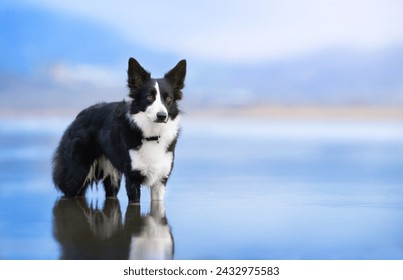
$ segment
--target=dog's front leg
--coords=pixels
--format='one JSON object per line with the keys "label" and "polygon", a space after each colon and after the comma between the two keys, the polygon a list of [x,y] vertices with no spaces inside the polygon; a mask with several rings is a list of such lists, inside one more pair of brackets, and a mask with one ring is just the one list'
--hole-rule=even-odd
{"label": "dog's front leg", "polygon": [[126,179],[126,189],[129,202],[130,203],[139,203],[140,201],[140,192],[141,184],[144,178],[139,171],[132,171],[125,175]]}
{"label": "dog's front leg", "polygon": [[165,196],[165,184],[161,183],[154,184],[156,185],[151,186],[151,200],[154,201],[163,201]]}

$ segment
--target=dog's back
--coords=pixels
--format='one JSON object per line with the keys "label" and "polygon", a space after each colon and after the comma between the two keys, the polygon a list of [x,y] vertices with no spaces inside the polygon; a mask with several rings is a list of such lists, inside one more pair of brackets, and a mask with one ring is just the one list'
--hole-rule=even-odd
{"label": "dog's back", "polygon": [[56,186],[67,196],[83,196],[87,186],[92,183],[100,180],[101,170],[92,170],[95,176],[89,177],[90,170],[95,160],[103,154],[101,141],[107,138],[113,124],[116,120],[114,118],[114,113],[119,105],[119,103],[101,103],[90,107],[80,112],[70,126],[66,129],[57,149],[53,161],[53,179]]}

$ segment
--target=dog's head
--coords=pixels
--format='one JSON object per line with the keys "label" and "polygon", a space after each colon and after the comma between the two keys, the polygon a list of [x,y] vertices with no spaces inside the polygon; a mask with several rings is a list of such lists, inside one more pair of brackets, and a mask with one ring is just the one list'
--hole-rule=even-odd
{"label": "dog's head", "polygon": [[180,60],[175,67],[165,74],[163,78],[155,79],[151,77],[150,73],[145,70],[134,58],[130,58],[128,62],[128,86],[130,91],[129,95],[132,99],[131,114],[136,114],[141,112],[152,122],[161,123],[165,123],[170,119],[175,119],[179,112],[177,101],[182,99],[182,90],[184,86],[184,82],[186,73],[186,60]]}

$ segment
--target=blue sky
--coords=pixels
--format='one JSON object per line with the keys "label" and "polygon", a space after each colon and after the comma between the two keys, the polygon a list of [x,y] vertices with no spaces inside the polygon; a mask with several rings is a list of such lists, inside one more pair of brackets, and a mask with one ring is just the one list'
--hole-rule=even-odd
{"label": "blue sky", "polygon": [[195,1],[134,1],[130,0],[110,1],[87,0],[81,1],[25,0],[31,5],[59,12],[71,16],[78,16],[104,25],[114,30],[127,39],[152,49],[201,58],[233,62],[248,62],[267,61],[296,56],[331,48],[350,48],[363,51],[380,50],[403,42],[403,19],[401,15],[403,8],[403,1],[393,0],[314,0],[292,1],[271,0]]}
{"label": "blue sky", "polygon": [[[60,92],[75,85],[77,89],[82,88],[83,83],[97,89],[105,89],[105,94],[124,88],[127,58],[134,56],[158,78],[180,59],[187,58],[189,66],[187,79],[188,101],[192,98],[197,103],[208,99],[225,102],[231,99],[236,104],[268,102],[293,103],[299,102],[370,103],[385,102],[391,104],[403,104],[403,16],[403,2],[390,0],[378,1],[345,0],[263,1],[166,1],[97,1],[5,0],[0,3],[0,50],[0,77],[2,86],[0,92],[12,94],[30,89],[31,94],[37,95],[43,92],[44,85]],[[117,95],[111,95],[110,99],[115,100]]]}

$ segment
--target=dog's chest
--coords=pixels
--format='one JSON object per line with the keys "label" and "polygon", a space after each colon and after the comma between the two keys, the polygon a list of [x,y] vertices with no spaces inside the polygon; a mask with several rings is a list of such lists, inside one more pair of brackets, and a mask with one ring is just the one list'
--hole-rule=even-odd
{"label": "dog's chest", "polygon": [[158,135],[159,137],[158,141],[148,141],[143,138],[141,146],[136,149],[129,150],[129,154],[131,162],[131,167],[133,171],[138,170],[145,178],[144,184],[151,186],[158,184],[169,176],[172,168],[173,157],[173,152],[167,150],[168,148],[177,137],[179,128],[179,116],[172,120],[171,119],[165,124],[154,124],[150,125],[149,121],[144,113],[139,113],[131,116],[131,118],[142,131],[144,138],[154,137]]}
{"label": "dog's chest", "polygon": [[155,185],[165,178],[167,178],[171,170],[173,158],[173,152],[167,152],[167,146],[155,141],[144,141],[141,147],[137,150],[131,149],[129,152],[131,162],[131,166],[132,170],[138,170],[142,175],[146,177],[144,183],[149,186]]}

